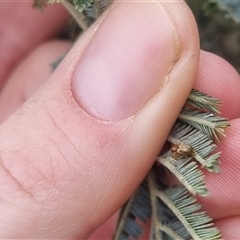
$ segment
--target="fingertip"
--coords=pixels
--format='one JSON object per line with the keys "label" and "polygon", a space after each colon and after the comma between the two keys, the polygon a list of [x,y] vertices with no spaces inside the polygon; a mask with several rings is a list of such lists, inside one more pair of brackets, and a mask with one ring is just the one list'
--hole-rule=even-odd
{"label": "fingertip", "polygon": [[205,51],[201,51],[199,67],[197,75],[197,79],[194,88],[195,88],[203,92],[208,94],[221,100],[223,104],[221,106],[220,110],[223,116],[232,119],[240,117],[240,79],[239,75],[235,69],[227,61],[220,57],[214,54]]}
{"label": "fingertip", "polygon": [[28,54],[45,41],[53,37],[56,37],[66,24],[69,19],[69,16],[66,10],[59,4],[49,5],[48,6],[43,13],[32,7],[33,1],[0,1],[0,22],[4,24],[0,25],[1,38],[0,45],[1,50],[0,59],[1,63],[0,68],[0,89],[5,83],[11,73],[22,60]]}
{"label": "fingertip", "polygon": [[40,88],[43,84],[51,75],[53,70],[52,65],[55,62],[60,59],[63,55],[67,53],[70,47],[70,43],[65,41],[56,40],[54,41],[47,42],[41,45],[28,55],[15,70],[10,77],[1,92],[0,99],[0,123],[7,119],[11,115]]}
{"label": "fingertip", "polygon": [[230,216],[232,217],[228,217],[221,219],[220,219],[214,222],[215,226],[219,228],[222,236],[223,238],[221,239],[230,240],[236,240],[240,239],[240,230],[239,226],[240,218],[239,216]]}

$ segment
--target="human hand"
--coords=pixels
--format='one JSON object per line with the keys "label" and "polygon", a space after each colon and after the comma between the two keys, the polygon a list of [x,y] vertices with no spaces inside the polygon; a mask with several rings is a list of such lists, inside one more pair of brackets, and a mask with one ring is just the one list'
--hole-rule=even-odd
{"label": "human hand", "polygon": [[[240,203],[238,196],[239,174],[238,151],[240,124],[240,77],[229,64],[215,55],[204,52],[200,54],[197,31],[193,17],[184,2],[129,2],[115,3],[75,45],[56,71],[51,75],[49,65],[69,48],[69,44],[61,42],[43,43],[59,31],[67,18],[66,12],[55,6],[50,7],[40,20],[40,15],[36,10],[32,10],[29,3],[0,3],[0,21],[10,25],[1,25],[0,54],[1,61],[0,72],[0,82],[7,78],[7,83],[2,86],[0,98],[0,113],[2,123],[0,127],[0,198],[0,237],[29,239],[86,238],[98,227],[104,223],[130,196],[150,169],[192,87],[196,88],[222,100],[224,104],[221,110],[223,114],[231,120],[231,126],[219,149],[223,151],[221,162],[222,175],[207,175],[207,184],[212,197],[200,199],[226,239],[240,238],[240,231],[238,227]],[[94,239],[109,238],[111,230],[104,225],[90,237]],[[23,21],[16,21],[18,15],[11,16],[11,12],[15,14],[24,14]],[[36,49],[24,60],[23,57],[32,49]],[[43,86],[33,95],[34,91],[44,82]],[[17,29],[25,20],[24,28]],[[56,17],[50,21],[52,13]],[[26,104],[20,106],[27,99]],[[13,66],[18,63],[18,67]]]}

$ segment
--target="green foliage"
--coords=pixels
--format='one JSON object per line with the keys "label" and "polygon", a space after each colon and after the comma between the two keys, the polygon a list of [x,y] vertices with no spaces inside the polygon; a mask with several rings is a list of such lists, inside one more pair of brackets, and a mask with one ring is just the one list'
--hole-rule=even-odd
{"label": "green foliage", "polygon": [[[194,150],[194,156],[191,156],[196,160],[203,166],[201,167],[206,167],[210,172],[214,171],[216,168],[216,172],[220,171],[217,171],[218,167],[218,159],[216,159],[215,154],[211,156],[210,154],[215,150],[216,146],[213,141],[212,139],[211,139],[206,135],[202,132],[190,125],[185,124],[181,124],[177,121],[173,128],[168,137],[168,140],[170,143],[178,145],[182,143],[186,145],[191,146]],[[211,161],[208,160],[211,159]]]}
{"label": "green foliage", "polygon": [[196,194],[204,196],[208,196],[208,191],[206,185],[205,186],[204,174],[202,170],[198,168],[198,164],[194,161],[191,161],[191,158],[184,158],[177,161],[176,161],[171,157],[170,152],[167,152],[164,156],[158,157],[157,162],[161,164],[169,170],[188,190],[191,194],[196,195]]}
{"label": "green foliage", "polygon": [[[206,212],[198,211],[201,209],[201,205],[197,203],[197,199],[190,195],[187,189],[183,187],[173,187],[168,189],[164,191],[159,191],[157,190],[153,191],[153,197],[159,198],[165,205],[169,210],[171,210],[178,219],[177,222],[173,217],[173,221],[175,224],[170,223],[170,228],[183,239],[189,240],[187,239],[210,240],[216,240],[221,238],[221,234],[217,228],[213,226],[212,219],[208,216]],[[179,220],[185,228],[181,228],[181,232],[177,231],[181,225],[177,227]],[[175,230],[171,227],[175,225]],[[161,227],[157,230],[161,231]],[[189,233],[191,236],[190,238]]]}
{"label": "green foliage", "polygon": [[74,5],[74,6],[76,9],[77,10],[80,12],[81,12],[85,9],[92,5],[92,0],[50,0],[47,2],[52,4],[53,3],[68,2],[73,5]]}
{"label": "green foliage", "polygon": [[94,0],[94,4],[93,4],[89,7],[84,9],[84,13],[87,18],[96,19],[100,16],[113,1],[114,0]]}
{"label": "green foliage", "polygon": [[226,118],[223,118],[216,115],[212,113],[199,111],[200,110],[194,110],[187,108],[183,108],[182,112],[181,113],[178,118],[182,121],[188,123],[188,124],[193,126],[207,135],[210,139],[214,139],[215,137],[218,141],[220,140],[219,135],[221,135],[225,136],[225,131],[223,130],[229,126],[229,124]]}
{"label": "green foliage", "polygon": [[92,0],[72,0],[72,2],[77,10],[81,12],[85,9],[91,6],[92,2]]}
{"label": "green foliage", "polygon": [[217,0],[209,0],[205,7],[206,10],[210,12],[215,10],[217,9],[221,9],[219,10],[223,11],[225,18],[230,18],[236,22],[236,23],[240,23],[240,1],[235,1]]}
{"label": "green foliage", "polygon": [[199,109],[204,109],[204,108],[209,111],[215,113],[220,113],[218,109],[218,108],[221,104],[221,101],[218,99],[211,97],[206,94],[200,92],[196,90],[192,90],[191,93],[190,93],[186,103],[188,103],[187,104]]}
{"label": "green foliage", "polygon": [[[211,172],[220,172],[219,162],[220,152],[215,153],[216,146],[214,139],[220,140],[218,134],[223,135],[225,128],[229,126],[227,119],[218,116],[220,101],[196,90],[192,90],[186,103],[186,105],[182,110],[168,137],[164,152],[156,159],[156,163],[146,179],[138,189],[145,188],[145,194],[139,194],[139,191],[126,203],[121,211],[114,239],[139,239],[143,231],[142,224],[139,224],[139,219],[144,223],[151,212],[151,228],[150,239],[165,240],[188,240],[192,239],[203,240],[216,240],[222,238],[219,230],[213,225],[212,220],[206,213],[201,211],[201,207],[194,195],[200,195],[206,197],[209,193],[205,184],[205,178],[203,168],[205,168]],[[182,144],[192,150],[189,155],[183,155],[175,160],[172,148],[169,148],[169,143],[178,146]],[[170,183],[170,182],[181,182],[182,186]],[[158,170],[162,168],[166,170],[160,174]],[[141,220],[139,212],[145,217]],[[152,203],[149,206],[149,197]],[[171,181],[166,180],[171,176]],[[132,210],[137,208],[137,213]],[[191,108],[185,108],[191,104]]]}
{"label": "green foliage", "polygon": [[143,231],[143,230],[139,223],[146,223],[149,218],[150,218],[151,214],[151,208],[149,192],[148,188],[145,180],[141,185],[136,191],[135,193],[127,203],[122,207],[119,215],[119,219],[117,225],[115,233],[114,238],[115,239],[121,240],[126,239],[130,236],[135,239],[137,239],[142,235]]}
{"label": "green foliage", "polygon": [[82,12],[84,11],[84,14],[88,17],[92,18],[97,19],[113,1],[114,0],[47,0],[49,1],[41,0],[34,0],[33,7],[40,9],[44,9],[46,7],[46,3],[52,4],[55,3],[62,3],[67,2],[73,5],[77,11]]}

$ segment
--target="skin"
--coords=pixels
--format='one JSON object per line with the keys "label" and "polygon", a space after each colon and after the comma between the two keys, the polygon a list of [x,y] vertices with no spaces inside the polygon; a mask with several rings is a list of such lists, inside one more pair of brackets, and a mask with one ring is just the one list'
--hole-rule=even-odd
{"label": "skin", "polygon": [[[68,14],[59,6],[51,6],[43,15],[31,8],[31,3],[0,2],[0,22],[4,22],[0,27],[1,36],[0,43],[0,86],[0,157],[1,161],[0,198],[0,238],[45,239],[72,239],[76,238],[105,239],[110,238],[113,227],[112,219],[103,224],[106,220],[110,218],[128,198],[144,177],[153,163],[155,157],[165,142],[167,135],[190,91],[193,87],[222,100],[224,104],[221,108],[222,115],[229,118],[231,126],[218,149],[222,152],[221,166],[223,174],[217,175],[206,173],[206,180],[211,196],[207,198],[198,198],[204,207],[214,219],[215,224],[219,227],[225,239],[240,239],[239,223],[240,219],[239,183],[240,165],[238,160],[240,139],[240,77],[230,64],[213,54],[200,51],[197,29],[190,11],[182,1],[175,1],[173,5],[167,1],[156,2],[154,6],[165,9],[174,26],[178,39],[175,55],[177,63],[170,63],[169,71],[165,78],[167,82],[161,91],[154,90],[154,97],[141,106],[138,112],[117,121],[106,121],[95,115],[76,97],[76,83],[73,76],[78,63],[89,57],[85,52],[88,44],[96,38],[96,34],[100,35],[101,24],[106,23],[111,14],[110,26],[118,23],[115,18],[119,14],[124,14],[130,7],[129,2],[114,5],[115,15],[111,15],[112,9],[108,10],[86,34],[77,42],[58,69],[52,74],[48,65],[69,49],[69,43],[59,41],[54,39],[68,20]],[[139,39],[146,39],[138,44],[141,49],[153,48],[151,52],[147,51],[142,55],[143,59],[153,60],[159,44],[150,45],[153,31],[148,35],[139,35]],[[114,49],[122,53],[115,66],[117,66],[129,56],[121,50],[121,45],[114,45]],[[134,69],[139,66],[133,61],[128,63]],[[18,12],[23,13],[18,20]],[[120,76],[125,76],[124,68]],[[104,32],[104,37],[111,33]],[[148,71],[153,71],[151,65]],[[55,20],[50,20],[53,15]],[[138,7],[140,3],[134,3]]]}

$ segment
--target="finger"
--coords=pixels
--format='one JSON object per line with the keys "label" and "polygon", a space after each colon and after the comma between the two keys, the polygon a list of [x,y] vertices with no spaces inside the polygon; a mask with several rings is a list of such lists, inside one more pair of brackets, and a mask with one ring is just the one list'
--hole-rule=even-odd
{"label": "finger", "polygon": [[240,197],[239,199],[240,192],[239,188],[240,182],[239,176],[240,172],[240,166],[238,158],[240,151],[239,147],[240,141],[240,119],[236,119],[231,121],[230,120],[231,127],[227,131],[227,137],[222,139],[222,143],[219,145],[218,150],[222,152],[221,158],[221,162],[220,166],[223,171],[219,174],[206,174],[206,178],[207,186],[210,192],[210,197],[206,198],[201,198],[201,201],[204,205],[205,210],[209,212],[212,217],[216,219],[231,216],[235,216],[240,215],[240,211],[239,207],[240,203]]}
{"label": "finger", "polygon": [[224,240],[235,240],[240,239],[240,231],[239,227],[240,217],[238,216],[233,216],[235,217],[230,217],[222,219],[215,221],[216,226],[221,230],[221,233]]}
{"label": "finger", "polygon": [[[178,1],[173,4],[161,1],[147,2],[116,2],[84,36],[71,51],[44,86],[13,115],[0,126],[0,152],[2,161],[0,185],[1,189],[1,199],[5,199],[0,217],[1,223],[8,215],[8,225],[2,224],[1,237],[16,238],[16,236],[23,238],[85,238],[112,215],[131,195],[150,169],[193,85],[197,70],[199,55],[199,46],[197,30],[192,14],[183,1]],[[9,232],[9,223],[13,223]]]}
{"label": "finger", "polygon": [[232,119],[240,117],[240,77],[236,70],[228,63],[223,59],[214,54],[203,51],[201,51],[199,68],[196,82],[194,88],[204,92],[208,94],[221,100],[223,104],[220,109],[223,116]]}
{"label": "finger", "polygon": [[68,15],[67,13],[60,4],[50,5],[43,13],[37,10],[32,8],[33,1],[0,1],[0,22],[5,23],[0,25],[1,38],[0,39],[0,90],[14,68],[26,55],[40,44],[48,39],[58,35],[61,30],[68,20]]}
{"label": "finger", "polygon": [[[43,52],[41,47],[28,57],[16,70],[2,93],[0,97],[0,122],[1,122],[18,109],[22,104],[26,100],[30,97],[41,84],[46,79],[50,76],[50,62],[53,62],[67,50],[68,45],[63,43],[66,47],[63,46],[63,50],[60,50],[59,45],[53,46],[53,43],[45,46]],[[196,84],[193,86],[197,89],[217,98],[222,100],[223,104],[221,108],[222,115],[231,119],[239,117],[240,101],[240,97],[239,93],[240,89],[240,77],[234,68],[221,58],[211,53],[201,51],[201,55]],[[37,56],[42,53],[42,62],[46,62],[48,64],[39,66],[40,59]],[[56,49],[59,49],[59,53],[54,54]],[[34,86],[31,80],[29,79],[34,79]],[[30,83],[26,83],[23,81],[31,81]],[[43,66],[45,69],[38,69]],[[48,61],[49,53],[51,56]],[[28,72],[30,68],[31,72]],[[46,76],[43,74],[46,73]]]}
{"label": "finger", "polygon": [[108,219],[105,223],[98,228],[89,236],[88,240],[105,239],[112,239],[116,225],[117,220],[118,216],[119,215],[115,214],[113,216]]}
{"label": "finger", "polygon": [[11,76],[5,86],[0,96],[0,123],[7,119],[10,115],[14,113],[26,100],[30,98],[35,91],[49,78],[52,73],[52,68],[51,64],[63,56],[70,48],[70,43],[62,41],[51,41],[40,46],[27,57],[18,67]]}

